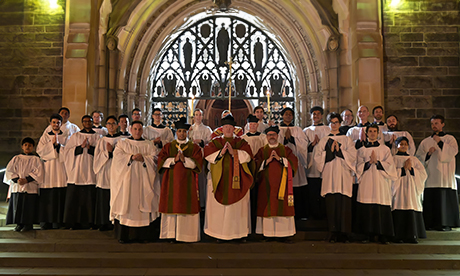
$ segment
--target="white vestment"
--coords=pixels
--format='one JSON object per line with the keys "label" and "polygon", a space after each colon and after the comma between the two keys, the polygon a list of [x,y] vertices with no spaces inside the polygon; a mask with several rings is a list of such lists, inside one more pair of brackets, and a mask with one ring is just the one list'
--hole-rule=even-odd
{"label": "white vestment", "polygon": [[110,158],[109,153],[107,149],[107,143],[110,143],[115,150],[116,145],[120,139],[124,139],[120,136],[115,137],[103,137],[99,139],[96,145],[95,149],[93,166],[94,172],[96,175],[96,187],[104,189],[110,189],[110,177],[112,161],[112,158]]}
{"label": "white vestment", "polygon": [[[266,129],[270,126],[269,125],[264,123],[263,120],[260,120],[258,123],[258,125],[257,132],[264,133],[265,129]],[[249,131],[249,123],[247,123],[244,128],[244,133],[248,133]]]}
{"label": "white vestment", "polygon": [[[332,135],[323,137],[315,147],[314,154],[315,167],[322,172],[322,177],[321,196],[325,197],[326,194],[330,194],[339,193],[352,198],[352,192],[354,180],[354,176],[356,169],[356,160],[357,152],[354,144],[350,137],[343,135]],[[329,140],[330,139],[338,141],[342,157],[336,156],[332,161],[326,162],[326,146]]]}
{"label": "white vestment", "polygon": [[99,127],[93,127],[92,129],[102,137],[107,135],[108,133],[108,131],[106,127],[101,126]]}
{"label": "white vestment", "polygon": [[[72,135],[66,144],[64,152],[65,164],[67,175],[67,182],[71,184],[80,185],[96,185],[96,177],[93,168],[93,164],[94,156],[89,152],[93,151],[98,139],[100,138],[100,135],[92,131],[90,133],[82,132],[78,132]],[[91,147],[90,149],[84,148],[82,154],[76,154],[76,149],[82,145],[86,138],[88,142]]]}
{"label": "white vestment", "polygon": [[[293,187],[300,187],[308,184],[307,181],[305,169],[307,168],[308,164],[308,142],[304,133],[300,127],[296,126],[287,126],[279,125],[280,131],[278,137],[278,141],[282,144],[290,148],[298,159],[299,163],[298,170],[293,179]],[[284,140],[285,134],[288,128],[289,128],[291,132],[291,136],[294,137],[295,145],[291,143],[284,144]]]}
{"label": "white vestment", "polygon": [[[111,210],[110,212],[111,220],[117,219],[121,225],[133,227],[140,227],[147,226],[159,216],[160,180],[156,173],[157,169],[154,158],[158,153],[158,149],[154,146],[152,141],[146,140],[136,140],[129,138],[118,142],[114,151],[113,156],[111,174]],[[131,160],[131,156],[138,154],[143,154],[144,162],[135,161]]]}
{"label": "white vestment", "polygon": [[145,139],[149,140],[153,140],[159,137],[160,137],[163,146],[173,141],[174,140],[174,136],[170,128],[166,127],[162,128],[156,128],[152,126],[148,126],[144,128],[144,129],[142,137]]}
{"label": "white vestment", "polygon": [[255,156],[260,148],[261,148],[267,144],[268,142],[265,134],[261,134],[253,136],[248,136],[249,132],[240,137],[243,139],[250,145],[253,156]]}
{"label": "white vestment", "polygon": [[[38,156],[31,154],[29,155],[21,154],[13,157],[7,165],[3,181],[5,184],[10,185],[9,193],[20,193],[37,194],[39,186],[43,181],[44,175],[44,170],[43,163]],[[14,182],[13,179],[18,178],[27,178],[28,176],[32,177],[34,180],[23,185]]]}
{"label": "white vestment", "polygon": [[[213,194],[213,186],[211,176],[211,172],[208,172],[208,179],[207,196],[204,229],[204,233],[217,239],[228,240],[246,237],[251,231],[250,204],[250,192],[248,191],[244,197],[237,202],[230,205],[223,205],[216,200]],[[240,164],[251,162],[251,157],[246,151],[238,150],[238,153]],[[210,170],[210,164],[215,164],[217,155],[220,153],[217,150],[216,152],[207,156],[206,159],[209,163],[208,167]]]}
{"label": "white vestment", "polygon": [[67,177],[65,169],[64,160],[64,146],[67,140],[67,138],[63,132],[57,137],[58,143],[57,148],[54,147],[53,140],[56,134],[46,133],[42,135],[37,146],[37,153],[44,162],[44,167],[45,171],[44,180],[40,187],[41,188],[61,188],[67,186]]}
{"label": "white vestment", "polygon": [[[392,131],[388,130],[390,131],[384,132],[385,141],[387,144],[391,140],[391,136],[394,135],[396,140],[397,138],[401,137],[405,137],[409,140],[409,144],[408,153],[413,156],[415,155],[416,151],[416,147],[412,137],[410,133],[406,131]],[[392,155],[394,155],[398,152],[396,142],[395,144],[395,141],[391,144],[391,151]]]}
{"label": "white vestment", "polygon": [[[418,159],[414,156],[396,155],[394,157],[396,169],[398,175],[398,179],[392,183],[392,191],[393,197],[392,206],[392,210],[412,210],[420,212],[423,210],[421,198],[424,190],[424,185],[427,175],[424,167]],[[413,176],[410,170],[404,169],[404,163],[409,159],[411,160],[413,171]],[[403,169],[405,173],[401,173]]]}
{"label": "white vestment", "polygon": [[[359,185],[358,192],[357,201],[361,203],[370,204],[375,204],[391,206],[392,196],[391,187],[391,183],[397,179],[397,174],[393,158],[389,149],[386,145],[381,144],[377,147],[373,146],[367,147],[367,145],[360,148],[357,155],[357,172]],[[367,164],[369,161],[373,150],[376,154],[376,158],[379,162],[378,164]],[[379,164],[382,166],[383,170],[378,169]],[[369,169],[365,170],[366,166],[369,165]]]}
{"label": "white vestment", "polygon": [[[80,131],[80,129],[77,125],[70,122],[70,121],[66,121],[68,122],[62,124],[60,128],[60,129],[63,133],[64,136],[67,137],[67,140],[74,134]],[[45,130],[44,129],[43,135],[48,133],[52,131],[52,128],[49,124]]]}
{"label": "white vestment", "polygon": [[[315,139],[315,134],[321,141],[321,139],[329,134],[331,130],[329,126],[325,125],[321,125],[317,126],[314,125],[307,127],[302,131],[304,132],[307,139],[307,142],[310,149],[310,145]],[[306,173],[308,178],[321,178],[321,174],[320,170],[316,166],[315,162],[314,161],[314,156],[313,149],[317,147],[315,146],[311,151],[309,150],[307,156],[308,160],[307,161],[307,171]]]}
{"label": "white vestment", "polygon": [[292,236],[296,234],[295,223],[294,217],[283,217],[257,217],[256,230],[256,234],[262,234],[267,237],[285,237]]}
{"label": "white vestment", "polygon": [[[420,144],[416,154],[417,157],[425,167],[428,176],[425,185],[426,188],[449,188],[457,191],[457,183],[455,177],[455,168],[456,170],[455,157],[458,152],[458,147],[456,139],[451,135],[447,134],[439,137],[443,143],[442,150],[432,137],[425,138]],[[426,161],[427,154],[431,147],[435,147],[436,151],[434,151],[430,158]]]}

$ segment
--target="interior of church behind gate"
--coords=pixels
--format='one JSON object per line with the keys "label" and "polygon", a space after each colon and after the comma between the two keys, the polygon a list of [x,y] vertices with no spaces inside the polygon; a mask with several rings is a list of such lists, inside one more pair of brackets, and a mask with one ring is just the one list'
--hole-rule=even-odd
{"label": "interior of church behind gate", "polygon": [[[325,114],[351,109],[356,117],[359,105],[370,107],[383,106],[385,117],[392,114],[398,117],[401,128],[411,133],[417,147],[424,138],[431,136],[430,117],[436,113],[445,117],[445,132],[460,140],[460,0],[1,0],[0,5],[0,149],[0,175],[3,181],[4,169],[11,158],[21,152],[20,142],[25,137],[31,137],[37,141],[49,123],[49,117],[63,105],[71,110],[70,120],[81,127],[80,118],[94,110],[101,110],[105,116],[127,114],[130,118],[132,109],[140,108],[144,124],[151,125],[153,108],[162,108],[166,125],[172,127],[181,116],[192,122],[193,109],[204,109],[203,122],[213,129],[219,126],[222,111],[231,108],[238,126],[244,127],[248,115],[258,106],[263,106],[267,117],[279,124],[282,109],[289,106],[295,110],[295,124],[303,129],[312,124],[309,111],[312,106],[322,106]],[[386,276],[392,270],[403,275],[419,275],[417,269],[432,271],[436,269],[447,274],[425,274],[430,275],[453,275],[460,266],[460,232],[452,231],[448,236],[433,232],[426,244],[390,250],[383,246],[367,247],[353,251],[353,244],[341,245],[338,249],[328,244],[315,251],[307,252],[299,245],[292,245],[300,253],[321,255],[325,258],[311,257],[319,263],[334,259],[338,266],[310,266],[319,275],[336,275],[333,269],[343,269],[342,274],[369,273]],[[267,257],[253,247],[243,250],[261,253],[260,262],[272,262],[265,267],[249,264],[247,273],[269,273],[272,266],[274,273],[290,275],[307,273],[299,256],[291,271],[287,259],[272,257],[291,251],[289,245],[265,247],[274,254]],[[7,256],[9,239],[23,239],[20,235],[0,234],[0,259]],[[242,273],[228,270],[242,263],[228,261],[225,268],[216,266],[225,275]],[[188,248],[180,245],[170,251],[165,243],[158,249],[173,255]],[[139,269],[136,275],[160,275],[169,271],[166,267],[156,272]],[[5,201],[9,186],[0,183],[0,201]],[[52,234],[41,240],[68,239],[68,234]],[[413,254],[412,265],[398,263],[398,258],[407,259],[403,254]],[[309,230],[321,240],[321,226],[313,225]],[[169,262],[174,257],[162,255],[154,263]],[[186,268],[200,269],[199,265],[181,260]],[[364,257],[366,252],[377,254],[375,263]],[[460,178],[460,159],[456,156],[456,177]],[[308,231],[301,237],[313,248],[316,241],[308,241]],[[27,234],[25,239],[39,239],[40,234]],[[189,257],[198,263],[205,262],[191,253]],[[67,267],[75,267],[76,261],[65,260]],[[75,251],[90,250],[90,245],[86,244]],[[116,264],[110,273],[97,275],[124,275],[115,273]],[[397,257],[382,257],[376,253],[388,253]],[[26,252],[38,250],[35,243]],[[231,253],[238,253],[236,248],[225,248]],[[82,239],[89,240],[92,235],[82,234]],[[136,254],[141,254],[136,247],[129,247]],[[349,257],[333,255],[342,251]],[[217,273],[197,270],[191,273]],[[202,253],[209,248],[193,249]],[[7,275],[15,275],[16,271],[8,270]],[[225,253],[212,247],[211,252]],[[92,269],[86,272],[81,275],[92,275]],[[19,269],[16,274],[27,272]]]}

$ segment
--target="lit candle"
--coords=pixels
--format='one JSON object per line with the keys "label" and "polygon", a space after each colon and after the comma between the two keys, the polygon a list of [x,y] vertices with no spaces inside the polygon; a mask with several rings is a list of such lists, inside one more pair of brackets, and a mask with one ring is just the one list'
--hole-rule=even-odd
{"label": "lit candle", "polygon": [[268,88],[267,93],[267,110],[270,114],[271,111],[270,102],[270,91]]}
{"label": "lit candle", "polygon": [[191,101],[190,116],[190,117],[194,117],[194,96],[193,94]]}

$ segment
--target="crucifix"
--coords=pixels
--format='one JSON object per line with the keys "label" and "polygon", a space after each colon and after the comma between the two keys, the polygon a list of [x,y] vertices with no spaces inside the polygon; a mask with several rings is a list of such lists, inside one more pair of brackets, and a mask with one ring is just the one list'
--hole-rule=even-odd
{"label": "crucifix", "polygon": [[232,86],[232,80],[231,76],[232,72],[232,66],[234,62],[233,61],[232,57],[230,57],[230,60],[225,62],[225,64],[229,66],[229,107],[228,109],[231,113],[231,102]]}

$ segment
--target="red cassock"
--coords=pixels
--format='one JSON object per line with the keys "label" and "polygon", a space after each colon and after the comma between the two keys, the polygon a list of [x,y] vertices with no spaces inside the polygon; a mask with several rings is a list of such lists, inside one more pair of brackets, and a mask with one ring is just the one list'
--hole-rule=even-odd
{"label": "red cassock", "polygon": [[[219,162],[215,164],[211,164],[211,175],[213,175],[213,180],[217,174],[218,183],[213,183],[213,192],[216,200],[223,205],[229,205],[239,201],[244,197],[253,184],[253,177],[250,171],[250,165],[247,163],[237,165],[239,173],[234,173],[235,168],[234,159],[227,151]],[[252,152],[249,144],[243,139],[239,137],[227,138],[222,136],[215,138],[208,143],[204,149],[204,155],[205,157],[221,150],[228,141],[234,150],[241,150],[247,152],[252,160]],[[238,175],[239,174],[240,184],[238,189],[233,188],[234,175]]]}
{"label": "red cassock", "polygon": [[258,191],[257,212],[257,216],[262,217],[285,216],[294,216],[294,206],[289,204],[290,196],[292,197],[292,182],[286,181],[283,200],[278,198],[283,175],[283,170],[285,166],[275,159],[265,166],[263,170],[259,171],[263,161],[267,160],[274,150],[280,157],[284,157],[288,160],[293,176],[297,170],[298,164],[298,158],[293,154],[291,149],[280,144],[275,148],[270,148],[268,144],[259,150],[255,157],[256,164],[256,168],[258,172],[257,179]]}
{"label": "red cassock", "polygon": [[200,209],[198,194],[198,179],[197,177],[201,170],[203,163],[203,158],[201,148],[196,144],[190,141],[188,143],[180,145],[185,157],[189,157],[195,162],[196,166],[193,170],[185,167],[182,162],[178,162],[170,168],[163,168],[164,162],[169,158],[175,158],[178,152],[177,144],[177,140],[165,145],[158,156],[158,171],[163,174],[159,207],[159,213],[176,214],[195,214],[199,213]]}

